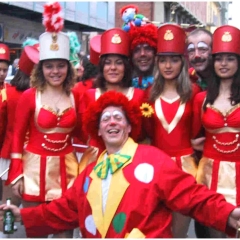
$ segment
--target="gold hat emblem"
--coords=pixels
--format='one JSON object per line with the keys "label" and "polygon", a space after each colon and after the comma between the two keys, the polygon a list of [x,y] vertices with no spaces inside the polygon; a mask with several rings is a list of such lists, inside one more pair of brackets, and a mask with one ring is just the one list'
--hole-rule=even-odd
{"label": "gold hat emblem", "polygon": [[5,54],[6,52],[7,51],[3,48],[0,48],[0,54]]}
{"label": "gold hat emblem", "polygon": [[231,32],[224,32],[224,34],[222,36],[222,41],[224,42],[228,42],[232,41],[232,37],[230,33]]}
{"label": "gold hat emblem", "polygon": [[114,34],[114,35],[111,40],[112,43],[114,44],[118,44],[122,42],[121,40],[121,36],[120,38],[119,34]]}
{"label": "gold hat emblem", "polygon": [[58,51],[59,50],[59,46],[57,42],[57,35],[58,34],[54,33],[52,35],[52,44],[50,46],[50,50],[54,51]]}
{"label": "gold hat emblem", "polygon": [[174,38],[174,36],[171,30],[166,30],[165,34],[164,35],[164,40],[169,41],[169,40],[173,40]]}

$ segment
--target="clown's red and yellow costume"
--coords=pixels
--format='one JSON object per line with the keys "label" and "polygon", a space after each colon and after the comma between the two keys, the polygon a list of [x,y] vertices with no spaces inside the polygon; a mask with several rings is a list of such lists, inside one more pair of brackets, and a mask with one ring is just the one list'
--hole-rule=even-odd
{"label": "clown's red and yellow costume", "polygon": [[[171,227],[172,210],[179,210],[184,214],[188,214],[206,224],[211,224],[222,231],[226,230],[228,216],[234,208],[231,204],[226,203],[224,199],[221,195],[215,195],[204,186],[194,184],[194,178],[188,174],[182,172],[166,154],[159,150],[151,146],[137,144],[129,138],[120,152],[132,156],[131,160],[127,162],[124,166],[112,175],[109,189],[107,199],[104,199],[102,194],[102,181],[96,174],[93,168],[96,164],[96,162],[89,165],[76,180],[72,188],[67,191],[62,198],[43,206],[21,209],[22,220],[26,228],[27,237],[32,237],[52,233],[79,226],[83,237],[86,238],[123,238],[127,237],[132,238],[172,238]],[[97,161],[100,162],[104,156],[104,152]],[[106,201],[106,208],[104,208],[104,201]],[[227,229],[230,234],[232,229]]]}
{"label": "clown's red and yellow costume", "polygon": [[[208,188],[224,195],[226,200],[236,206],[240,205],[240,144],[240,105],[239,103],[231,107],[225,114],[208,102],[206,106],[206,110],[202,109],[206,98],[206,92],[202,92],[197,94],[194,100],[194,105],[193,132],[193,136],[196,137],[202,126],[204,127],[206,140],[205,141],[203,151],[203,156],[199,163],[197,175],[197,181],[200,183],[205,184]],[[240,36],[239,29],[227,25],[218,28],[214,33],[213,44],[213,54],[222,53],[234,53],[240,55],[240,47],[239,40]],[[230,36],[232,41],[225,41],[224,38],[226,31],[229,38]]]}

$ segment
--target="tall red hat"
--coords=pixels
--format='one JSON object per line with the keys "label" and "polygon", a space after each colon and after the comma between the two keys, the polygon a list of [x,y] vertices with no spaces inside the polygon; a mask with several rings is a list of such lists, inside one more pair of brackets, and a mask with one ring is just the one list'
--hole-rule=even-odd
{"label": "tall red hat", "polygon": [[0,60],[2,60],[10,62],[10,51],[8,46],[4,44],[0,44]]}
{"label": "tall red hat", "polygon": [[120,9],[120,14],[122,15],[126,9],[130,8],[134,8],[136,13],[137,14],[139,10],[137,6],[135,5],[127,5],[123,7]]}
{"label": "tall red hat", "polygon": [[117,106],[122,108],[125,113],[128,120],[131,126],[131,131],[130,135],[135,141],[138,138],[141,130],[141,112],[138,104],[128,100],[126,96],[119,92],[113,91],[108,91],[100,96],[97,101],[94,102],[88,105],[87,109],[83,116],[83,129],[87,135],[89,135],[97,139],[101,137],[98,136],[99,122],[100,118],[103,111],[103,110],[109,106]]}
{"label": "tall red hat", "polygon": [[213,35],[213,41],[212,54],[223,53],[234,53],[240,55],[240,31],[238,28],[228,25],[223,25],[225,26],[218,27],[215,31]]}
{"label": "tall red hat", "polygon": [[183,55],[185,51],[186,34],[184,30],[179,25],[175,24],[165,24],[161,26],[160,26],[157,33],[158,34],[157,53],[158,54],[172,54]]}
{"label": "tall red hat", "polygon": [[128,32],[130,39],[130,47],[131,51],[134,50],[135,47],[140,44],[147,44],[155,49],[157,49],[157,27],[153,24],[150,23],[142,26],[131,26],[129,32]]}
{"label": "tall red hat", "polygon": [[101,35],[97,35],[95,36],[90,39],[90,44],[89,42],[90,48],[90,62],[95,65],[98,65],[100,56],[101,44]]}
{"label": "tall red hat", "polygon": [[100,54],[101,56],[107,54],[118,54],[123,55],[128,57],[129,55],[129,38],[128,33],[123,30],[120,28],[115,28],[108,30],[103,33],[101,39],[101,49]]}
{"label": "tall red hat", "polygon": [[104,32],[102,35],[97,35],[90,39],[90,59],[91,63],[97,65],[100,57],[106,54],[118,54],[123,55],[128,57],[130,52],[129,47],[129,38],[128,33],[119,28],[114,28]]}
{"label": "tall red hat", "polygon": [[39,61],[39,51],[33,46],[26,46],[23,50],[20,57],[18,65],[20,70],[26,74],[28,76],[30,76],[31,73],[35,64],[37,64]]}

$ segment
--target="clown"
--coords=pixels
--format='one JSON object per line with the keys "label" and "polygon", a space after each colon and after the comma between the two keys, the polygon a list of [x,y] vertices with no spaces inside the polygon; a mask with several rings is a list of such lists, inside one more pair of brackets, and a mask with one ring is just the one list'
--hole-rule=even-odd
{"label": "clown", "polygon": [[122,29],[127,32],[130,30],[130,26],[132,25],[136,26],[140,26],[145,25],[148,21],[149,23],[149,19],[145,17],[145,16],[141,14],[137,14],[138,12],[138,7],[133,5],[127,5],[120,9],[120,13],[124,22]]}

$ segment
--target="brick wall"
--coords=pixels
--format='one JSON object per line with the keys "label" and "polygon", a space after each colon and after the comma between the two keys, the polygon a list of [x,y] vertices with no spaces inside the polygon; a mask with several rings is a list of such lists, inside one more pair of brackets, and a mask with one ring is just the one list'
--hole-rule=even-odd
{"label": "brick wall", "polygon": [[122,7],[130,4],[138,6],[139,10],[138,14],[139,13],[142,14],[146,17],[150,19],[148,20],[153,20],[153,2],[132,2],[134,3],[128,2],[115,2],[115,27],[121,27],[123,23],[123,21],[119,12]]}

